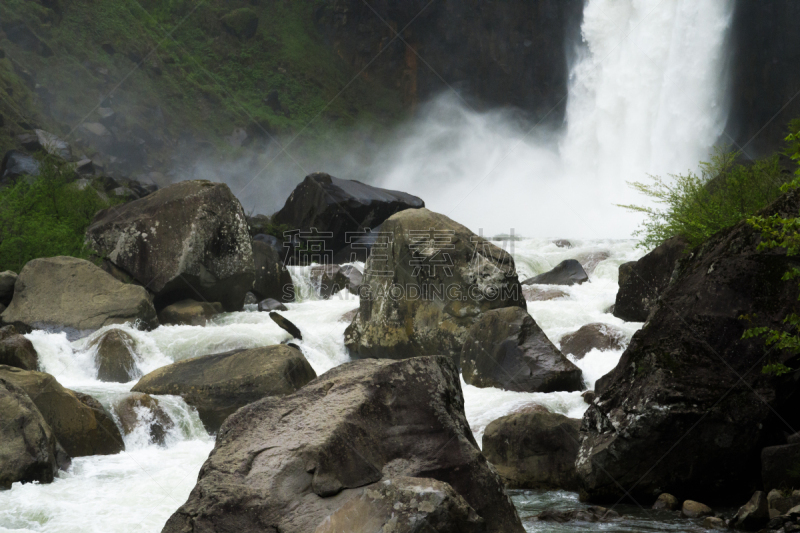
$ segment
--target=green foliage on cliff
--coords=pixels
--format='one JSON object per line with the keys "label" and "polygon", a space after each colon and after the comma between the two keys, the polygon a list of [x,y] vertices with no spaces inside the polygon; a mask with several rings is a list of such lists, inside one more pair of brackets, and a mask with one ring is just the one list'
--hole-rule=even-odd
{"label": "green foliage on cliff", "polygon": [[11,270],[19,272],[26,262],[34,258],[64,255],[89,259],[89,250],[84,247],[84,233],[97,211],[110,206],[112,202],[102,199],[92,187],[81,189],[70,177],[72,170],[68,165],[59,164],[49,158],[42,158],[40,176],[33,178],[21,178],[13,185],[0,190],[0,271]]}
{"label": "green foliage on cliff", "polygon": [[658,207],[626,205],[620,207],[645,214],[643,225],[633,234],[641,239],[639,246],[650,249],[660,244],[670,237],[680,235],[686,238],[692,246],[698,245],[719,230],[732,226],[765,207],[778,196],[787,178],[781,171],[777,155],[747,164],[737,164],[739,152],[716,149],[709,161],[699,163],[699,173],[690,172],[680,175],[670,175],[667,179],[652,175],[650,183],[634,182],[629,185],[651,199]]}

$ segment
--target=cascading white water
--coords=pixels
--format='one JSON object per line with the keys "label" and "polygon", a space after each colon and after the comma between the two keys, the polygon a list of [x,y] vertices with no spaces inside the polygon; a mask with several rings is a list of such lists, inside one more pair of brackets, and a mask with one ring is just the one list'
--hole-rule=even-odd
{"label": "cascading white water", "polygon": [[589,0],[585,9],[581,44],[571,73],[565,131],[555,132],[518,122],[512,109],[479,113],[471,110],[451,92],[442,96],[391,145],[383,150],[368,174],[381,177],[380,185],[412,192],[423,198],[429,207],[490,236],[514,228],[518,234],[543,237],[628,238],[642,217],[625,211],[616,204],[646,203],[646,199],[628,187],[626,181],[647,181],[647,173],[662,175],[696,169],[723,133],[728,111],[726,95],[726,41],[734,3],[730,0]]}
{"label": "cascading white water", "polygon": [[620,179],[641,179],[646,172],[680,172],[696,166],[723,132],[727,116],[725,89],[726,49],[724,45],[732,17],[734,3],[729,0],[671,0],[658,2],[641,0],[590,0],[585,8],[582,29],[584,44],[571,76],[567,113],[567,133],[561,145],[561,155],[570,171],[593,172],[609,186],[622,186]]}

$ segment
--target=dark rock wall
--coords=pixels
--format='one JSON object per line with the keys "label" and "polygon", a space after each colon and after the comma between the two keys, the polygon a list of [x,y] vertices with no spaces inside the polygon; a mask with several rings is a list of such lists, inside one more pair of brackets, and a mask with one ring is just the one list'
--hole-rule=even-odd
{"label": "dark rock wall", "polygon": [[800,3],[793,0],[737,0],[731,36],[731,109],[727,134],[751,157],[759,157],[781,147],[782,141],[786,135],[788,121],[800,117],[800,72],[797,67],[800,56],[800,33],[797,29],[800,22]]}

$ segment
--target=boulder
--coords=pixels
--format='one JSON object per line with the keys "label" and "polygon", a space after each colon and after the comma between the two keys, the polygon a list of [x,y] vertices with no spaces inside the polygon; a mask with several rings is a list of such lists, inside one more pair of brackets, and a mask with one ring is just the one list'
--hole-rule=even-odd
{"label": "boulder", "polygon": [[761,470],[763,486],[767,492],[773,489],[790,490],[800,486],[800,443],[766,447],[761,451]]}
{"label": "boulder", "polygon": [[34,132],[42,149],[48,154],[66,161],[72,161],[72,153],[70,145],[65,141],[54,134],[48,132],[37,128]]}
{"label": "boulder", "polygon": [[354,358],[370,357],[395,359],[430,354],[447,354],[457,360],[470,327],[487,311],[510,306],[524,309],[525,305],[512,256],[448,218],[423,208],[404,210],[383,222],[382,230],[394,236],[394,242],[380,251],[374,249],[366,264],[358,315],[345,332],[345,345]]}
{"label": "boulder", "polygon": [[612,255],[607,251],[602,250],[598,251],[593,251],[580,254],[575,258],[580,264],[587,274],[592,274],[598,265],[603,261],[609,259]]}
{"label": "boulder", "polygon": [[283,311],[288,311],[288,309],[283,303],[271,298],[269,298],[258,302],[258,312]]}
{"label": "boulder", "polygon": [[756,491],[748,502],[738,510],[736,514],[731,521],[732,528],[750,531],[755,531],[760,529],[770,520],[768,502],[766,494],[762,491]]}
{"label": "boulder", "polygon": [[552,242],[552,243],[561,248],[571,248],[573,247],[572,243],[568,240],[564,239],[558,239],[553,241]]}
{"label": "boulder", "polygon": [[155,309],[150,296],[145,288],[120,282],[98,267],[86,260],[70,257],[61,256],[35,259],[28,262],[21,271],[15,285],[14,297],[1,318],[7,323],[22,323],[35,328],[52,328],[80,331],[95,330],[109,325],[135,322],[149,329],[158,325]]}
{"label": "boulder", "polygon": [[320,296],[324,299],[328,299],[341,290],[347,289],[352,293],[357,294],[363,282],[363,275],[357,268],[351,265],[334,265],[320,265],[311,267],[310,274],[310,280]]}
{"label": "boulder", "polygon": [[225,311],[224,310],[222,304],[218,302],[200,302],[190,299],[186,299],[167,306],[158,313],[160,323],[164,325],[182,325],[205,326],[210,318]]}
{"label": "boulder", "polygon": [[587,390],[582,393],[581,396],[586,404],[590,404],[594,401],[596,397],[596,393],[595,392],[591,390]]}
{"label": "boulder", "polygon": [[704,518],[701,524],[703,528],[708,529],[713,529],[722,530],[729,529],[724,519],[717,517],[710,516],[705,518]]}
{"label": "boulder", "polygon": [[294,339],[302,340],[302,334],[298,327],[277,312],[272,311],[269,315],[272,320],[281,328],[290,334]]}
{"label": "boulder", "polygon": [[620,519],[621,515],[612,509],[608,509],[600,506],[588,506],[590,507],[580,509],[563,511],[561,510],[547,510],[535,516],[533,521],[541,521],[563,523],[573,521],[577,521],[593,523],[614,521]]}
{"label": "boulder", "polygon": [[355,361],[338,366],[293,394],[279,398],[267,398],[242,408],[227,420],[188,500],[167,522],[163,532],[214,530],[218,531],[304,533],[314,530],[329,516],[363,493],[364,486],[399,477],[427,477],[449,484],[485,522],[489,533],[523,533],[523,528],[499,478],[479,450],[465,416],[458,369],[450,357],[434,356],[395,361],[379,360]]}
{"label": "boulder", "polygon": [[575,469],[575,461],[579,447],[580,420],[567,418],[563,415],[549,412],[514,413],[493,421],[486,428],[483,435],[482,450],[487,459],[496,469],[509,489],[577,490],[577,481]]}
{"label": "boulder", "polygon": [[326,250],[331,250],[334,254],[347,246],[348,242],[356,238],[367,229],[374,229],[391,216],[403,210],[421,208],[425,205],[421,199],[406,193],[378,188],[357,181],[340,179],[320,172],[308,175],[301,184],[296,187],[287,200],[283,208],[273,216],[274,223],[288,225],[291,230],[309,231],[313,228],[322,233],[329,232],[330,237],[326,238]]}
{"label": "boulder", "polygon": [[685,500],[681,509],[681,516],[688,518],[701,518],[714,515],[713,510],[706,505],[696,501],[690,500]]}
{"label": "boulder", "polygon": [[294,300],[294,290],[291,275],[283,263],[279,254],[273,247],[258,240],[252,241],[255,269],[255,281],[252,291],[259,300],[270,298],[288,303]]}
{"label": "boulder", "polygon": [[23,176],[37,177],[40,173],[40,164],[38,160],[32,156],[15,150],[11,150],[5,154],[0,169],[0,185],[10,184],[14,182],[19,178]]}
{"label": "boulder", "polygon": [[11,382],[0,378],[0,446],[0,490],[10,489],[12,484],[18,482],[28,482],[51,483],[59,468],[66,469],[69,465],[69,458],[58,442],[53,432],[25,391]]}
{"label": "boulder", "polygon": [[0,328],[0,365],[6,365],[23,369],[24,370],[38,370],[38,354],[30,341],[22,335],[18,334],[16,328],[12,325]]}
{"label": "boulder", "polygon": [[674,237],[667,240],[637,261],[622,264],[619,268],[619,290],[616,297],[613,315],[626,321],[639,322],[646,321],[658,298],[668,286],[678,261],[684,256],[688,243],[683,237]]}
{"label": "boulder", "polygon": [[90,396],[67,389],[60,385],[52,375],[33,371],[28,371],[6,366],[0,366],[0,379],[10,382],[26,392],[37,408],[59,442],[70,457],[116,454],[125,449],[124,442],[112,417],[99,402]]}
{"label": "boulder", "polygon": [[449,484],[429,478],[398,477],[388,479],[365,487],[360,495],[348,500],[344,505],[322,521],[313,533],[368,533],[388,531],[395,533],[424,533],[432,531],[439,533],[482,533],[486,531],[486,524],[469,505]]}
{"label": "boulder", "polygon": [[576,331],[562,336],[560,342],[561,351],[565,354],[572,354],[578,359],[582,359],[587,353],[594,349],[602,351],[615,350],[621,350],[625,347],[626,341],[625,333],[621,329],[607,324],[597,323],[592,323],[583,326]]}
{"label": "boulder", "polygon": [[7,306],[11,301],[13,296],[15,284],[18,276],[15,272],[9,271],[0,272],[0,303]]}
{"label": "boulder", "polygon": [[559,289],[546,287],[541,287],[523,286],[522,289],[523,294],[526,301],[549,301],[564,298],[568,298],[569,294]]}
{"label": "boulder", "polygon": [[226,311],[241,310],[246,293],[253,287],[255,272],[252,246],[242,206],[225,184],[197,180],[176,183],[135,201],[101,211],[95,217],[86,234],[87,244],[155,294],[155,306],[159,309],[188,298],[221,303]]}
{"label": "boulder", "polygon": [[680,509],[681,507],[680,501],[674,496],[668,493],[661,493],[656,500],[652,507],[653,509],[658,510],[664,510],[675,511]]}
{"label": "boulder", "polygon": [[[782,249],[758,250],[760,236],[746,220],[711,237],[678,265],[673,282],[664,290],[645,327],[636,333],[614,369],[597,381],[595,389],[602,401],[591,404],[583,417],[582,440],[577,466],[583,497],[595,501],[618,501],[630,486],[630,496],[644,503],[664,491],[696,498],[713,495],[714,501],[743,501],[761,486],[761,450],[766,445],[785,442],[783,420],[797,420],[795,374],[777,377],[761,373],[767,348],[761,338],[741,338],[748,327],[785,328],[784,318],[797,310],[798,284],[782,280],[785,272],[800,265],[797,257],[787,257]],[[796,217],[800,209],[800,192],[792,191],[783,195],[760,214],[767,216]],[[771,350],[773,362],[795,367],[790,354]],[[752,316],[752,323],[742,319],[743,315]]]}
{"label": "boulder", "polygon": [[126,383],[142,376],[136,362],[135,353],[136,342],[134,338],[124,331],[117,329],[112,329],[107,331],[90,343],[88,348],[95,351],[95,360],[98,371],[97,377],[100,381]]}
{"label": "boulder", "polygon": [[569,259],[561,262],[551,270],[547,272],[528,279],[522,282],[525,285],[539,284],[548,285],[568,285],[581,284],[589,280],[588,276],[579,262],[573,259]]}
{"label": "boulder", "polygon": [[775,489],[771,489],[767,496],[768,506],[771,511],[774,510],[779,514],[784,514],[797,505],[800,504],[800,491],[795,490],[791,494]]}
{"label": "boulder", "polygon": [[147,394],[139,393],[133,393],[120,401],[113,407],[121,426],[124,434],[129,435],[139,427],[145,425],[151,442],[161,445],[165,444],[165,438],[168,431],[174,427],[174,423],[155,398]]}
{"label": "boulder", "polygon": [[181,396],[189,405],[196,408],[203,423],[210,432],[216,432],[226,418],[242,406],[268,396],[283,396],[294,392],[317,376],[299,349],[285,345],[277,345],[204,356],[180,361],[160,368],[142,377],[131,390],[148,394]]}
{"label": "boulder", "polygon": [[485,312],[469,331],[460,356],[464,381],[478,387],[493,387],[522,392],[576,391],[584,389],[581,370],[570,361],[552,344],[527,311],[515,306]]}

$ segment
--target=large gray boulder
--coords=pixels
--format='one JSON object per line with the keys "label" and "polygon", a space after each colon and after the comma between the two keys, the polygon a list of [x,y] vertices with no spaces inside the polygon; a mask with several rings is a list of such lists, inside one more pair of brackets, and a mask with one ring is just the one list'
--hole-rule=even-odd
{"label": "large gray boulder", "polygon": [[532,392],[574,391],[583,389],[582,372],[558,350],[526,311],[516,306],[488,311],[475,323],[469,331],[461,353],[462,374],[465,382],[478,387],[496,387],[513,391]]}
{"label": "large gray boulder", "polygon": [[[403,210],[424,207],[424,202],[419,198],[409,194],[375,187],[353,180],[340,179],[321,172],[309,174],[293,191],[282,209],[273,216],[273,223],[287,225],[290,230],[308,231],[313,228],[322,233],[331,235],[326,239],[326,248],[335,254],[348,246],[348,232],[351,241],[357,237],[356,233],[375,228],[392,215]],[[364,261],[366,257],[363,250],[353,250],[358,259]]]}
{"label": "large gray boulder", "polygon": [[565,335],[561,337],[560,342],[561,351],[565,354],[572,354],[578,359],[582,359],[586,354],[595,349],[602,351],[615,350],[620,350],[624,348],[626,344],[626,337],[623,331],[619,328],[611,325],[600,323],[591,323],[583,326],[574,332]]}
{"label": "large gray boulder", "polygon": [[0,453],[0,490],[11,488],[11,484],[17,482],[32,482],[47,483],[52,482],[59,468],[68,468],[70,459],[58,442],[53,432],[25,391],[11,382],[0,377]]}
{"label": "large gray boulder", "polygon": [[497,470],[509,488],[527,489],[565,490],[576,491],[578,486],[575,465],[580,442],[580,420],[568,418],[560,414],[537,410],[508,415],[489,423],[484,432],[482,446],[483,453]]}
{"label": "large gray boulder", "polygon": [[358,315],[345,332],[345,344],[353,357],[391,358],[396,359],[422,355],[447,354],[457,361],[470,327],[487,311],[505,307],[526,308],[512,256],[445,216],[423,208],[406,210],[394,215],[383,223],[382,231],[394,236],[393,244],[374,249],[366,265]]}
{"label": "large gray boulder", "polygon": [[126,383],[142,375],[137,365],[135,356],[136,342],[132,336],[120,329],[110,329],[91,342],[88,348],[95,352],[95,361],[98,371],[98,376],[99,381]]}
{"label": "large gray boulder", "polygon": [[87,244],[154,293],[156,307],[160,309],[172,303],[189,298],[222,303],[226,311],[241,310],[246,293],[253,287],[255,271],[251,241],[242,206],[225,184],[197,180],[176,183],[138,200],[101,211],[96,215],[86,234]]}
{"label": "large gray boulder", "polygon": [[122,283],[89,261],[71,257],[61,256],[35,259],[25,265],[17,278],[13,300],[1,316],[5,323],[21,323],[34,328],[50,328],[74,330],[78,332],[98,329],[107,325],[137,322],[148,329],[158,325],[156,313],[151,298],[146,289],[140,286]]}
{"label": "large gray boulder", "polygon": [[485,522],[489,533],[523,533],[523,528],[496,472],[491,468],[477,446],[464,414],[458,369],[450,357],[434,356],[395,361],[379,360],[354,361],[335,368],[291,395],[264,399],[240,409],[226,421],[218,435],[215,447],[201,470],[197,484],[187,500],[167,522],[163,533],[211,530],[215,531],[304,533],[311,532],[350,501],[364,494],[364,486],[399,477],[427,477],[449,484]]}
{"label": "large gray boulder", "polygon": [[589,280],[589,278],[581,263],[574,259],[570,259],[561,262],[555,267],[549,271],[530,278],[523,281],[523,285],[534,285],[538,284],[545,285],[566,285],[581,284]]}
{"label": "large gray boulder", "polygon": [[32,400],[59,442],[71,457],[115,454],[126,449],[122,437],[111,415],[97,400],[88,395],[66,389],[50,374],[40,372],[28,371],[6,366],[0,366],[0,378],[15,385],[26,392]]}
{"label": "large gray boulder", "polygon": [[291,276],[274,247],[258,240],[253,240],[252,244],[255,264],[255,281],[252,290],[259,300],[272,298],[280,302],[290,302],[294,300],[294,289]]}
{"label": "large gray boulder", "polygon": [[190,405],[196,408],[203,423],[210,432],[216,432],[226,418],[241,407],[268,396],[280,396],[291,394],[317,376],[299,349],[285,344],[203,356],[174,363],[160,368],[142,377],[131,391],[160,395],[179,395]]}
{"label": "large gray boulder", "polygon": [[399,477],[388,479],[365,487],[361,495],[351,499],[327,518],[315,529],[313,533],[369,533],[390,531],[394,533],[484,533],[487,529],[486,523],[449,484],[429,478]]}
{"label": "large gray boulder", "polygon": [[192,299],[185,299],[167,306],[159,312],[159,320],[162,325],[182,325],[205,326],[212,317],[223,312],[223,306],[218,302],[199,302]]}

